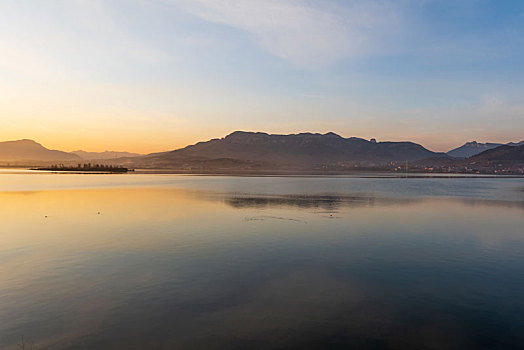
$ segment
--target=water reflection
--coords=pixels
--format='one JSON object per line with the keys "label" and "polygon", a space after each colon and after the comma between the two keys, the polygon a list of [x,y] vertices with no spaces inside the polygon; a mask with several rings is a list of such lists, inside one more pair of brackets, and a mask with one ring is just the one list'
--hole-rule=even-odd
{"label": "water reflection", "polygon": [[[218,199],[223,198],[224,202],[232,207],[240,209],[245,208],[256,208],[260,209],[274,207],[294,207],[302,209],[323,209],[328,213],[344,208],[372,207],[379,206],[413,205],[430,200],[436,200],[425,197],[413,198],[388,198],[373,196],[364,196],[318,195],[267,195],[235,194],[217,194],[216,193],[203,195],[203,197]],[[502,206],[509,207],[524,208],[524,201],[515,201],[493,200],[465,198],[453,198],[452,200],[464,203],[465,205],[476,206]],[[450,201],[448,197],[445,201]]]}
{"label": "water reflection", "polygon": [[[235,194],[235,195],[226,197],[225,202],[229,205],[235,208],[256,208],[279,207],[294,207],[304,209],[323,209],[329,211],[335,211],[342,207],[353,207],[374,206],[378,200],[383,203],[389,201],[384,199],[380,199],[376,197],[367,197],[326,195],[300,196],[296,195],[280,196],[256,196]],[[396,202],[403,202],[400,200],[392,200]]]}
{"label": "water reflection", "polygon": [[22,337],[34,341],[39,349],[131,349],[332,348],[519,348],[524,341],[524,269],[523,202],[499,199],[423,197],[320,193],[292,187],[288,194],[216,191],[197,185],[180,188],[169,187],[0,192],[0,348],[14,349]]}

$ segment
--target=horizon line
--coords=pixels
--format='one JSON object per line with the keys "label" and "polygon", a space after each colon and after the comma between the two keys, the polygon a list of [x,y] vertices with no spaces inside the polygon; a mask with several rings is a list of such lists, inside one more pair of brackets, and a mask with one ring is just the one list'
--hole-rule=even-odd
{"label": "horizon line", "polygon": [[421,145],[423,147],[431,151],[438,153],[445,153],[470,143],[487,144],[497,144],[504,145],[510,143],[519,143],[524,141],[524,139],[519,141],[514,140],[509,142],[479,141],[475,140],[465,141],[461,144],[445,151],[434,151],[427,147],[421,142],[416,142],[408,139],[396,140],[379,140],[377,137],[367,138],[356,136],[349,136],[347,137],[333,131],[323,132],[325,133],[309,131],[289,133],[274,133],[263,131],[258,131],[235,130],[221,137],[215,137],[186,144],[182,146],[170,148],[167,147],[161,150],[149,152],[141,152],[126,150],[106,149],[102,151],[89,151],[88,148],[76,148],[67,152],[58,147],[48,148],[44,142],[37,141],[37,137],[36,139],[26,137],[18,139],[2,140],[0,143],[26,141],[32,141],[50,150],[55,150],[70,153],[81,151],[83,152],[96,153],[112,152],[125,153],[132,153],[140,155],[145,155],[172,151],[180,149],[200,143],[218,139],[223,139],[235,133],[262,134],[273,136],[313,135],[321,135],[323,136],[333,134],[342,138],[347,139],[355,138],[370,141],[374,140],[378,143],[385,142],[409,142]]}

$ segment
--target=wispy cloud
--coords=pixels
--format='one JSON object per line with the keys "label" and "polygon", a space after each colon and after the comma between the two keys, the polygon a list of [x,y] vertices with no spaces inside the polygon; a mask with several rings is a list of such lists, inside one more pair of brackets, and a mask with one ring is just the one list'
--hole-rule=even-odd
{"label": "wispy cloud", "polygon": [[182,7],[189,12],[207,21],[225,25],[245,31],[263,48],[271,54],[282,58],[298,66],[305,67],[324,66],[345,58],[359,56],[382,49],[387,46],[388,40],[400,31],[399,6],[396,1],[346,1],[343,6],[331,1],[315,2],[300,0],[245,0],[241,1],[223,0],[167,0]]}

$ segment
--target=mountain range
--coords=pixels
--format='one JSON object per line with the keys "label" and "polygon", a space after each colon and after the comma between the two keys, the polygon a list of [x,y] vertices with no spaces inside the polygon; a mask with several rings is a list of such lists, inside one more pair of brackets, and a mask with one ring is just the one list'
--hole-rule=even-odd
{"label": "mountain range", "polygon": [[26,139],[21,140],[0,142],[0,162],[5,163],[32,165],[37,164],[46,164],[50,162],[62,162],[67,163],[84,161],[105,160],[126,157],[136,157],[141,154],[126,152],[109,151],[101,152],[88,152],[80,150],[71,152],[67,152],[56,150],[51,150],[32,140]]}
{"label": "mountain range", "polygon": [[[452,150],[448,151],[446,154],[452,157],[459,158],[467,158],[475,155],[485,151],[491,149],[504,145],[500,143],[481,143],[474,141],[468,142],[461,146]],[[524,140],[519,142],[512,142],[505,144],[511,146],[518,146],[524,144]]]}
{"label": "mountain range", "polygon": [[0,161],[5,162],[25,162],[30,163],[46,161],[51,161],[55,162],[62,161],[74,161],[82,159],[77,155],[57,150],[51,150],[32,140],[24,139],[22,140],[0,142]]}
{"label": "mountain range", "polygon": [[319,134],[307,133],[284,135],[275,135],[259,132],[250,132],[236,131],[223,138],[201,142],[173,151],[157,153],[130,159],[128,165],[136,164],[148,167],[185,167],[204,166],[210,161],[216,164],[218,160],[227,163],[235,162],[237,166],[245,166],[255,168],[313,168],[336,164],[340,165],[359,163],[366,165],[374,165],[385,164],[395,161],[415,160],[446,155],[430,151],[418,144],[410,142],[376,142],[354,137],[344,138],[334,133]]}
{"label": "mountain range", "polygon": [[433,169],[462,172],[474,169],[468,165],[474,164],[484,172],[489,168],[502,168],[518,173],[523,155],[519,152],[524,142],[502,145],[494,143],[485,144],[474,142],[470,142],[447,153],[433,152],[414,142],[379,142],[355,137],[345,138],[332,132],[324,134],[314,133],[304,133],[284,135],[255,132],[236,131],[224,137],[201,142],[171,151],[141,155],[135,153],[110,151],[100,152],[75,151],[71,153],[48,149],[31,140],[0,142],[0,163],[5,163],[30,165],[62,162],[66,164],[74,164],[86,161],[137,168],[152,168],[209,172],[226,170],[262,172],[267,171],[296,171],[300,172],[331,171],[337,172],[358,169],[401,169],[403,164],[409,162],[414,170],[429,171]]}
{"label": "mountain range", "polygon": [[471,173],[524,175],[524,144],[517,146],[513,146],[506,144],[482,152],[473,156],[466,158],[439,158],[425,159],[412,163],[409,171],[434,172],[443,173],[447,172],[456,173]]}

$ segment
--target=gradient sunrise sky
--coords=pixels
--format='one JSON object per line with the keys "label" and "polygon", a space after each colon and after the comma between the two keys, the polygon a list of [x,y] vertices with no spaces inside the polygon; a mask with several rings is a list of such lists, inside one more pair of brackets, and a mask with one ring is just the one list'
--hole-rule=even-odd
{"label": "gradient sunrise sky", "polygon": [[412,140],[436,151],[446,151],[470,140],[500,142],[524,140],[524,1],[479,0],[421,1],[397,0],[386,1],[320,0],[85,0],[0,0],[0,140],[33,139],[55,149],[101,151],[107,149],[147,152],[169,150],[202,140],[223,136],[235,130],[263,131],[272,133],[321,132],[333,131],[346,137],[353,136],[383,140]]}

